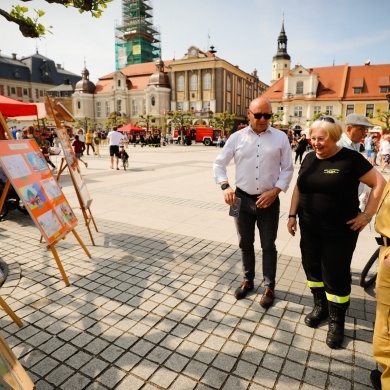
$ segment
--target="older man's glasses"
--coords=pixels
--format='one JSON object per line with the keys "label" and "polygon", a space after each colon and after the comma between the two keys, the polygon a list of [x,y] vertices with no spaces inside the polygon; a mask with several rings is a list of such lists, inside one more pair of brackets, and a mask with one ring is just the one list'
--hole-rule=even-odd
{"label": "older man's glasses", "polygon": [[251,112],[255,119],[262,119],[260,118],[264,117],[264,119],[268,120],[272,117],[272,113],[253,113],[250,109],[249,111]]}
{"label": "older man's glasses", "polygon": [[334,125],[335,121],[332,117],[324,116],[322,116],[318,118],[317,121],[325,121],[331,123],[333,123]]}

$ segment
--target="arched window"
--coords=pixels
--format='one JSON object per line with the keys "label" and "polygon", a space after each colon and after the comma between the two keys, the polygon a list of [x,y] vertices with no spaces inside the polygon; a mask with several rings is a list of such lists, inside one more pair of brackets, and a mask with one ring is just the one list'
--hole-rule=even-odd
{"label": "arched window", "polygon": [[203,90],[210,90],[211,88],[211,74],[209,73],[205,73],[203,77]]}
{"label": "arched window", "polygon": [[192,74],[190,78],[190,90],[192,91],[197,90],[197,76],[196,74]]}
{"label": "arched window", "polygon": [[77,107],[80,111],[81,107],[81,103],[78,99],[77,103]]}
{"label": "arched window", "polygon": [[226,82],[226,90],[230,92],[231,90],[231,79],[230,75],[227,75]]}
{"label": "arched window", "polygon": [[298,95],[302,95],[303,93],[303,81],[298,81],[296,84],[296,94]]}
{"label": "arched window", "polygon": [[182,75],[180,75],[177,80],[177,91],[181,91],[180,92],[184,91],[184,76]]}
{"label": "arched window", "polygon": [[117,86],[120,87],[121,87],[121,80],[117,80]]}

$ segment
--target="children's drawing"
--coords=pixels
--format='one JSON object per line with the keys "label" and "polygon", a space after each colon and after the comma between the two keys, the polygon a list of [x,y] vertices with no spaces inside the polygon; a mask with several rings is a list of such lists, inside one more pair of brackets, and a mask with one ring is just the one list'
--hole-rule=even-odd
{"label": "children's drawing", "polygon": [[30,209],[41,208],[45,205],[44,204],[47,200],[38,183],[34,183],[21,188],[20,187],[20,191],[22,195],[22,196],[29,207]]}

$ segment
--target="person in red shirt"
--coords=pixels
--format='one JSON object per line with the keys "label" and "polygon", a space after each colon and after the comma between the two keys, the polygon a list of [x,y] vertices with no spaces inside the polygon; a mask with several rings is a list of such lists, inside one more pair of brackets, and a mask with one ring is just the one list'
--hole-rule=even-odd
{"label": "person in red shirt", "polygon": [[72,144],[76,158],[82,162],[83,162],[86,168],[88,167],[88,164],[84,161],[81,159],[83,151],[83,146],[84,148],[83,142],[80,141],[78,135],[75,135]]}

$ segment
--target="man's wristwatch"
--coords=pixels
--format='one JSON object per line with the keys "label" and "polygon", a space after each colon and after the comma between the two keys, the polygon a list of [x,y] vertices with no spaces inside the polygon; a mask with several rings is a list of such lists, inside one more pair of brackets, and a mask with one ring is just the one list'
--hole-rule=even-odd
{"label": "man's wristwatch", "polygon": [[228,188],[230,186],[229,183],[224,183],[221,185],[221,189],[224,190]]}

